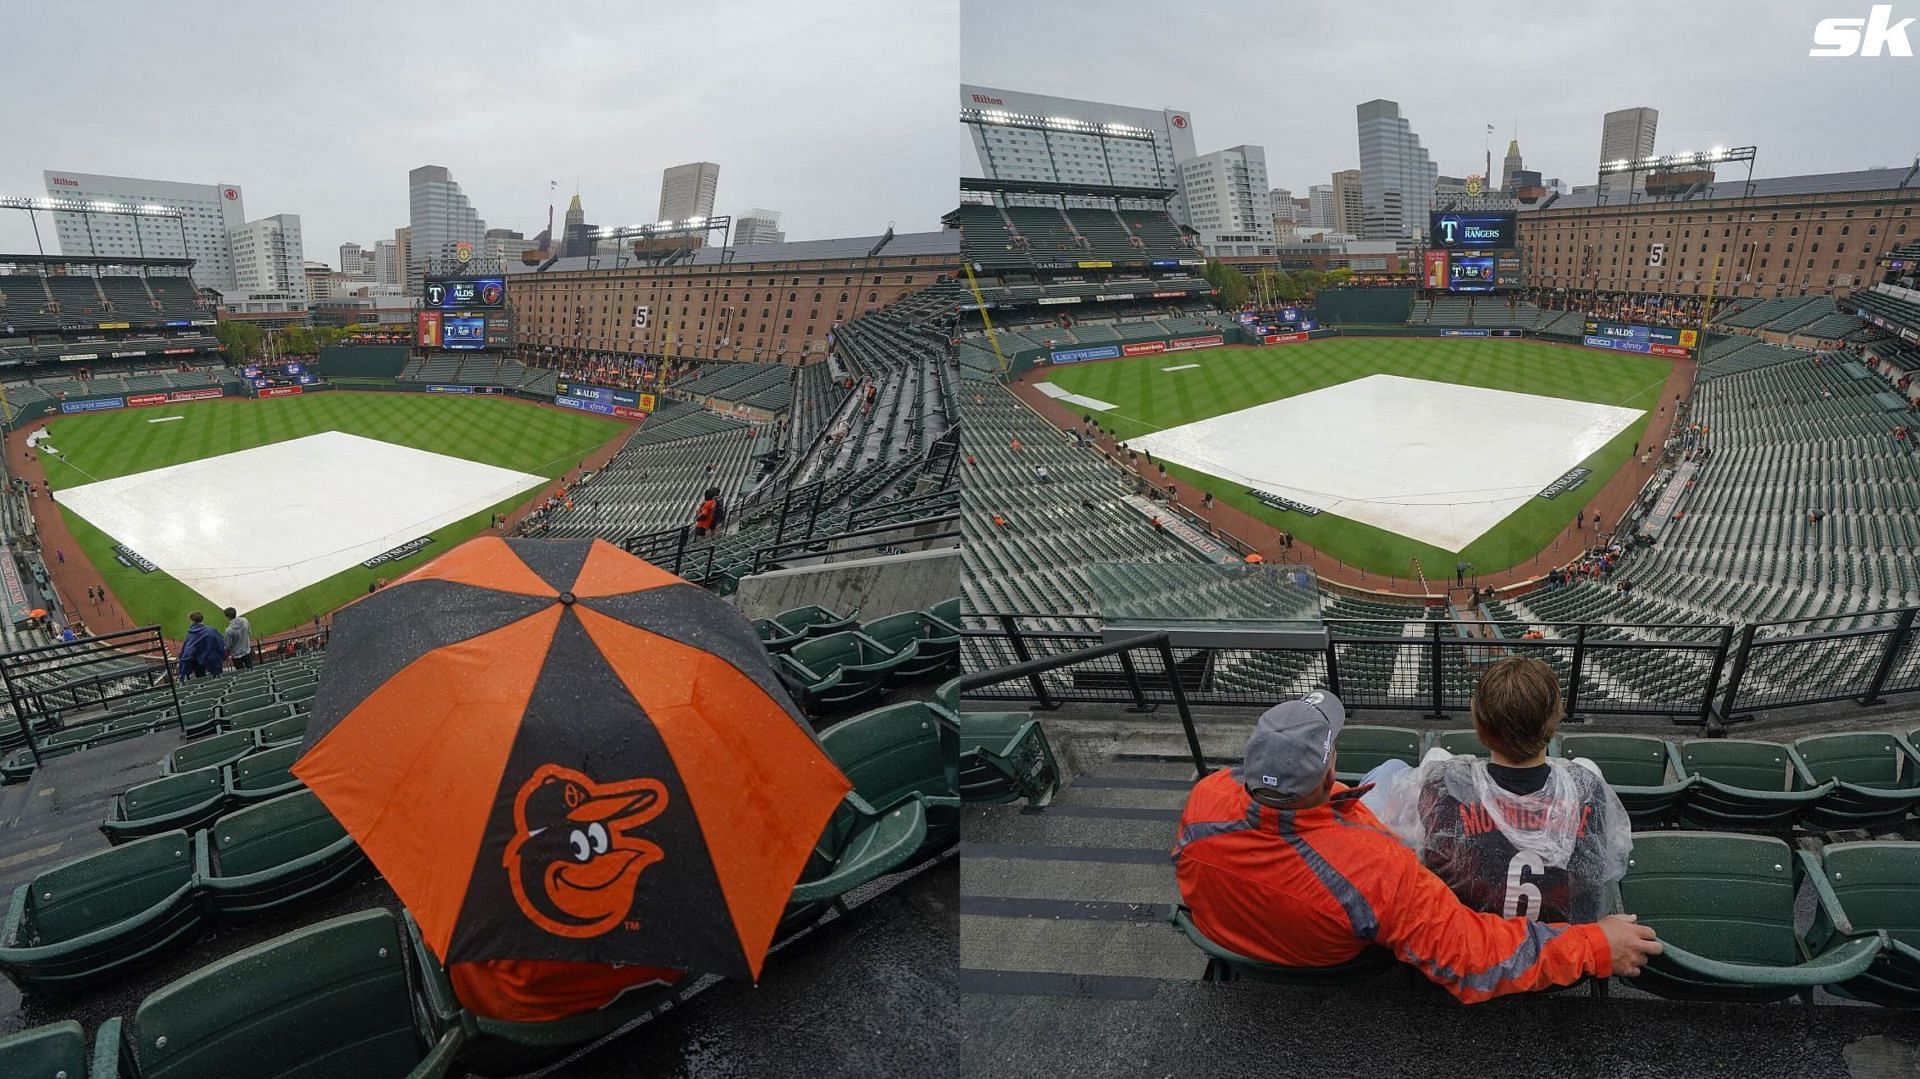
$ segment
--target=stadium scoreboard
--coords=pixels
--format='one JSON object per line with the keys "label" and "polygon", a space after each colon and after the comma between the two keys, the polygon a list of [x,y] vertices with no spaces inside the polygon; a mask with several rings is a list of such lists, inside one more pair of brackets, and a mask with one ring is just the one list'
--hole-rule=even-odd
{"label": "stadium scoreboard", "polygon": [[1517,216],[1514,212],[1435,212],[1430,215],[1429,247],[1448,251],[1487,252],[1519,248]]}
{"label": "stadium scoreboard", "polygon": [[1586,320],[1582,342],[1587,347],[1682,358],[1691,355],[1697,344],[1698,330],[1652,326],[1594,320]]}
{"label": "stadium scoreboard", "polygon": [[503,278],[426,278],[423,285],[423,306],[429,310],[466,311],[477,309],[499,309],[504,307],[505,294]]}
{"label": "stadium scoreboard", "polygon": [[1522,288],[1520,252],[1516,249],[1500,249],[1452,251],[1429,247],[1425,253],[1423,288],[1456,292],[1488,292]]}
{"label": "stadium scoreboard", "polygon": [[475,351],[510,347],[510,327],[505,307],[504,277],[429,277],[423,281],[421,310],[417,314],[414,343],[417,348]]}

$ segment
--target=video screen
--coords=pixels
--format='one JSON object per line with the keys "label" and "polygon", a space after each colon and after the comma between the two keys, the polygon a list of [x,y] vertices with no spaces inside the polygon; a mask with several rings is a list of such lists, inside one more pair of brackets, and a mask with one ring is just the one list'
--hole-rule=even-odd
{"label": "video screen", "polygon": [[424,281],[423,292],[424,308],[444,310],[464,310],[480,308],[498,308],[504,305],[504,280],[499,278],[444,279],[432,278]]}
{"label": "video screen", "polygon": [[445,349],[482,349],[486,347],[485,319],[481,317],[447,317],[442,320],[441,337],[441,347]]}
{"label": "video screen", "polygon": [[1519,247],[1517,218],[1515,213],[1464,212],[1434,212],[1430,218],[1430,247],[1454,251]]}
{"label": "video screen", "polygon": [[1494,288],[1496,260],[1491,256],[1453,256],[1450,262],[1449,289],[1453,291],[1490,291]]}

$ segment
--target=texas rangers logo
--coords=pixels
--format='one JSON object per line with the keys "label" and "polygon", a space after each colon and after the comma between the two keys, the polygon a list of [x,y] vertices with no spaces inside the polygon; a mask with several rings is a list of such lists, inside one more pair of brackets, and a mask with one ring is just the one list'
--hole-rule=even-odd
{"label": "texas rangers logo", "polygon": [[642,872],[665,857],[660,846],[634,833],[666,809],[668,795],[661,781],[647,778],[600,783],[575,770],[551,764],[538,768],[517,793],[514,806],[514,833],[503,858],[516,904],[532,923],[559,937],[586,938],[604,935],[628,917]]}

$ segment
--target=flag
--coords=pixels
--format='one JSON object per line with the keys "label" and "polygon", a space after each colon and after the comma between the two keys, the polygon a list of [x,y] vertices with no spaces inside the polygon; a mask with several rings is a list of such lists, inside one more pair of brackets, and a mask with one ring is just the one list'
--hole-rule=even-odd
{"label": "flag", "polygon": [[1495,131],[1495,125],[1488,124],[1486,130],[1487,130],[1487,134],[1492,135]]}

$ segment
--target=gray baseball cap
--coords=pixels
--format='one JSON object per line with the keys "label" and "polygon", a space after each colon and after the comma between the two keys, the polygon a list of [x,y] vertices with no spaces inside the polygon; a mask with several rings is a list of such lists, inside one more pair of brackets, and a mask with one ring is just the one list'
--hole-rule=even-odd
{"label": "gray baseball cap", "polygon": [[1243,782],[1249,791],[1265,791],[1287,800],[1309,796],[1320,788],[1328,772],[1336,739],[1346,720],[1343,703],[1331,693],[1317,690],[1301,699],[1280,703],[1262,714],[1247,743],[1243,765]]}

